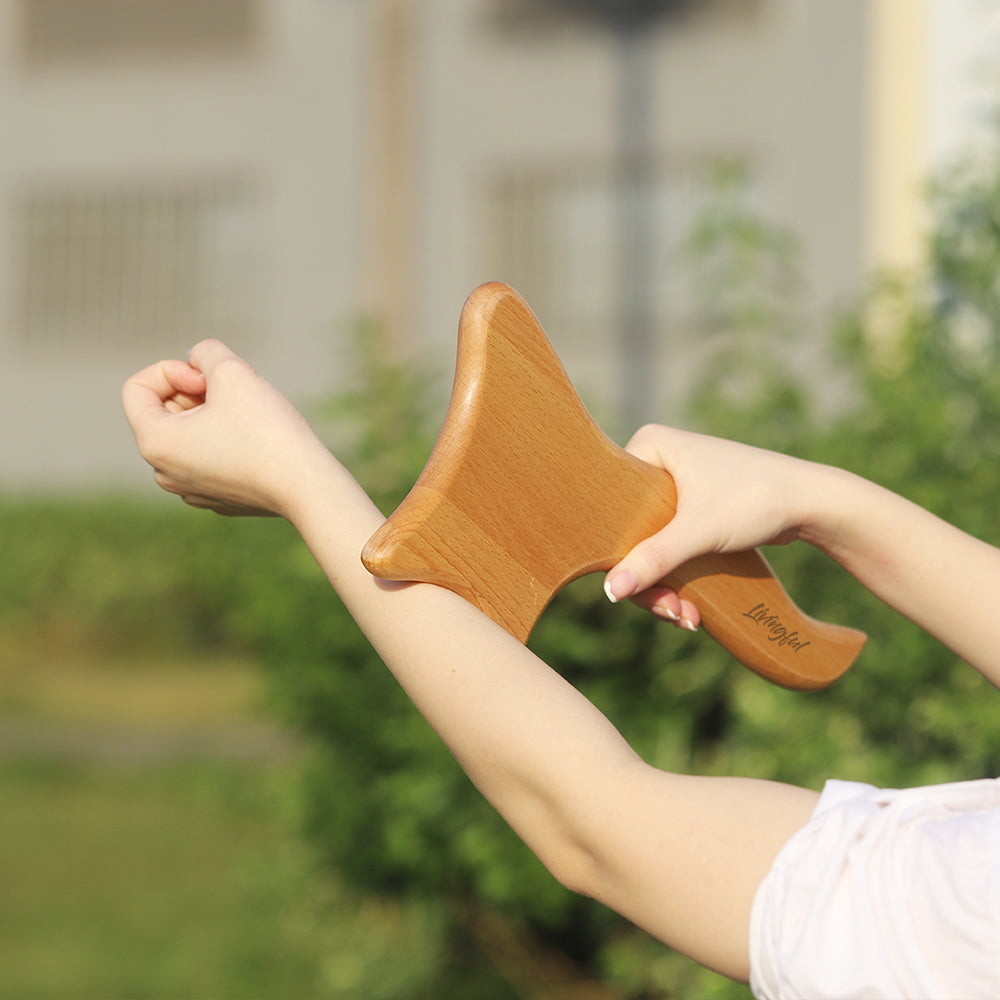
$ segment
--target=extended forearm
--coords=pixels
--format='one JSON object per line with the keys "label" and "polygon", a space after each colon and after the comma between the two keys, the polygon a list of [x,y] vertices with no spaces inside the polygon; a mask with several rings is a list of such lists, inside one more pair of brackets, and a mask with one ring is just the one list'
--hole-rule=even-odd
{"label": "extended forearm", "polygon": [[334,463],[325,469],[310,471],[311,482],[299,483],[290,517],[350,612],[419,710],[447,745],[472,780],[538,856],[562,881],[579,887],[581,870],[587,865],[586,832],[592,813],[600,812],[600,785],[613,783],[617,772],[640,762],[616,730],[584,697],[526,648],[461,598],[434,586],[389,584],[373,579],[360,563],[360,551],[383,517],[355,483]]}
{"label": "extended forearm", "polygon": [[953,526],[920,507],[872,483],[840,470],[825,469],[812,484],[812,516],[800,536],[829,554],[880,599],[928,631],[1000,687],[1000,621],[993,606],[992,595],[1000,584],[1000,551]]}

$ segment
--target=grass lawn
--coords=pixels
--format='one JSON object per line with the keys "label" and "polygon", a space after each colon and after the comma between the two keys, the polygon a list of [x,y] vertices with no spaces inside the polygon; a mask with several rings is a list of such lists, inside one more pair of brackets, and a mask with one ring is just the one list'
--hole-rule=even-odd
{"label": "grass lawn", "polygon": [[[339,887],[329,873],[317,869],[295,825],[299,746],[261,713],[261,680],[254,664],[230,657],[126,656],[105,654],[6,634],[0,635],[0,1000],[387,1000],[443,993],[425,985],[437,979],[442,926],[434,906],[355,897]],[[484,994],[478,967],[474,987],[447,996],[510,996],[506,990]]]}
{"label": "grass lawn", "polygon": [[253,665],[230,660],[185,662],[95,658],[63,649],[37,650],[10,640],[0,661],[0,997],[21,1000],[104,1000],[152,998],[307,998],[330,994],[322,985],[332,943],[322,915],[334,894],[329,882],[309,870],[307,856],[287,816],[294,756],[293,744],[257,713],[258,685]]}
{"label": "grass lawn", "polygon": [[278,819],[282,772],[258,764],[188,761],[136,767],[37,759],[0,762],[0,996],[28,1000],[84,998],[281,998],[317,996],[322,959],[321,932],[311,911],[304,860],[293,836]]}
{"label": "grass lawn", "polygon": [[90,645],[0,629],[0,1000],[386,1000],[430,996],[449,999],[512,997],[504,979],[475,961],[467,969],[444,966],[441,912],[431,903],[358,898],[316,867],[295,823],[299,745],[263,714],[260,670],[237,657],[169,654],[159,650],[130,654],[99,652]]}

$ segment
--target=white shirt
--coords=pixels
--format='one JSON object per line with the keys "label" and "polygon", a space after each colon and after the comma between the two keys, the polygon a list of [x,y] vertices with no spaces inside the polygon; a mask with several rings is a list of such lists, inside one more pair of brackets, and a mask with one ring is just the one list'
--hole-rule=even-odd
{"label": "white shirt", "polygon": [[852,1000],[858,998],[989,1000],[1000,999],[1000,779],[991,779],[900,790],[881,790],[865,784],[829,781],[809,822],[783,848],[755,896],[750,928],[751,988],[759,1000]]}

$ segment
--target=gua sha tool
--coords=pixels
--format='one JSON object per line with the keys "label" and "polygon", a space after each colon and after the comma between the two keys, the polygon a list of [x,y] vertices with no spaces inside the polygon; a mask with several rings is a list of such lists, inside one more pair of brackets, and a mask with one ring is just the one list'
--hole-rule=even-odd
{"label": "gua sha tool", "polygon": [[[556,592],[581,575],[610,569],[637,543],[662,528],[676,513],[676,492],[670,475],[624,452],[597,427],[577,395],[536,317],[521,297],[505,284],[491,283],[478,287],[466,301],[459,323],[456,373],[450,404],[440,436],[421,475],[404,501],[367,543],[361,558],[372,575],[390,580],[434,583],[459,593],[523,643]],[[864,633],[811,619],[795,606],[759,552],[701,556],[671,573],[664,582],[698,605],[704,630],[747,667],[778,685],[804,690],[826,687],[846,671],[865,644]]]}

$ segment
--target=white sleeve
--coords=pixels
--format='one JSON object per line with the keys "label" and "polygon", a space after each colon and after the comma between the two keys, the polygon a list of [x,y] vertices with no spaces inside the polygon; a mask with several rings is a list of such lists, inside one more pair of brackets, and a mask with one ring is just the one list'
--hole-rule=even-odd
{"label": "white sleeve", "polygon": [[857,783],[829,781],[810,821],[783,848],[755,896],[750,929],[751,989],[760,1000],[848,1000],[852,998],[994,1000],[1000,996],[1000,780],[992,779],[901,790],[884,790]]}

